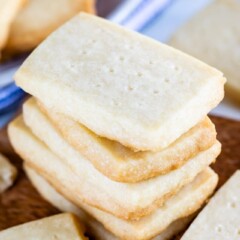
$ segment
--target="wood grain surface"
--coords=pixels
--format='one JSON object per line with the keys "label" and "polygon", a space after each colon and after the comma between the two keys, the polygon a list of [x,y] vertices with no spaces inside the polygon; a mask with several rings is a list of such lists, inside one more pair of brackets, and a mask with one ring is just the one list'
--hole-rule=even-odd
{"label": "wood grain surface", "polygon": [[[8,157],[14,165],[16,165],[19,171],[18,177],[13,187],[0,196],[0,230],[19,224],[58,213],[58,210],[42,199],[26,177],[22,170],[22,161],[14,152],[9,143],[5,128],[2,130],[0,130],[0,151]],[[240,169],[240,122],[216,117],[210,117],[216,125],[218,133],[218,138],[222,144],[222,152],[213,166],[214,170],[219,174],[220,180],[218,185],[218,189],[237,169]],[[179,236],[173,239],[179,239]]]}

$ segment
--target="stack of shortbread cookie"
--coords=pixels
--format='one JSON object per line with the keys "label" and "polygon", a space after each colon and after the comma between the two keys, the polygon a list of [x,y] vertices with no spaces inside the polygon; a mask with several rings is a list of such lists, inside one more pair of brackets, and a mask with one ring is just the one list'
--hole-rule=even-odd
{"label": "stack of shortbread cookie", "polygon": [[[217,175],[208,167],[219,156],[221,145],[216,139],[215,127],[206,114],[219,103],[223,97],[223,87],[225,80],[221,72],[179,51],[133,32],[126,30],[107,21],[87,14],[79,14],[51,35],[28,57],[15,76],[16,83],[26,91],[34,96],[24,104],[23,114],[10,124],[9,135],[15,149],[25,161],[25,167],[33,183],[48,200],[61,209],[80,213],[80,208],[90,216],[78,214],[90,229],[92,234],[103,236],[108,235],[107,239],[114,239],[113,235],[121,239],[166,239],[184,227],[194,214],[204,203],[213,191],[217,183]],[[100,223],[111,233],[106,232]]]}

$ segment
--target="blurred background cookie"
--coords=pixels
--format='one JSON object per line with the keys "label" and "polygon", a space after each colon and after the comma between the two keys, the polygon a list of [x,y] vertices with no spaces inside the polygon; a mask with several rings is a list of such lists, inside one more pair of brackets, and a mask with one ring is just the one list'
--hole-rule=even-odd
{"label": "blurred background cookie", "polygon": [[17,170],[15,166],[11,164],[7,158],[0,153],[0,193],[4,192],[6,190],[12,185],[17,175]]}
{"label": "blurred background cookie", "polygon": [[83,11],[90,13],[95,13],[94,0],[50,0],[52,1],[44,0],[29,0],[28,2],[20,12],[14,20],[11,26],[8,40],[5,49],[7,53],[16,53],[30,51],[38,45],[53,31],[73,16],[77,14],[78,12]]}
{"label": "blurred background cookie", "polygon": [[0,0],[0,58],[1,56],[1,51],[2,49],[5,45],[7,40],[10,28],[10,26],[14,19],[17,13],[22,6],[25,1],[26,0]]}
{"label": "blurred background cookie", "polygon": [[236,0],[219,0],[215,1],[200,12],[187,22],[183,27],[178,30],[170,42],[171,45],[198,58],[219,69],[224,73],[227,79],[226,89],[228,96],[236,100],[240,103],[240,74],[239,70],[240,66],[240,47],[239,43],[240,33],[239,23],[240,21],[240,1]]}

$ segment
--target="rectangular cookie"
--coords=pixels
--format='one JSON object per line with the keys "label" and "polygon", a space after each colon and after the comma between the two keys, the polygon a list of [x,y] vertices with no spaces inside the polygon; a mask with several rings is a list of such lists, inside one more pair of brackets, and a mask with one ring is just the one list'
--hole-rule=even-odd
{"label": "rectangular cookie", "polygon": [[240,170],[238,170],[220,189],[213,197],[202,211],[194,221],[181,239],[182,240],[199,240],[206,239],[229,240],[240,240]]}
{"label": "rectangular cookie", "polygon": [[[218,177],[210,168],[208,168],[198,175],[194,181],[183,188],[178,194],[167,201],[164,207],[157,209],[155,212],[148,216],[144,217],[138,221],[125,221],[117,218],[111,215],[82,203],[81,208],[97,219],[97,221],[84,217],[85,220],[88,224],[92,225],[92,229],[89,231],[100,231],[94,227],[93,222],[99,221],[98,224],[102,223],[105,227],[107,229],[121,239],[133,239],[137,240],[150,239],[168,239],[175,233],[184,228],[191,218],[191,217],[184,219],[180,217],[185,217],[194,212],[203,204],[216,186]],[[43,197],[59,208],[64,211],[76,212],[80,215],[80,219],[83,218],[79,211],[82,211],[62,196],[43,178],[34,170],[26,165],[25,164],[25,169],[31,181]],[[106,230],[102,227],[106,231]]]}
{"label": "rectangular cookie", "polygon": [[14,53],[30,51],[37,46],[52,32],[68,20],[81,11],[92,13],[96,12],[95,11],[95,0],[34,0],[29,0],[25,6],[18,14],[14,20],[12,24],[10,29],[9,36],[6,46],[5,51],[9,53]]}
{"label": "rectangular cookie", "polygon": [[239,45],[240,31],[239,25],[240,19],[240,1],[236,0],[214,0],[211,4],[198,13],[179,29],[173,36],[169,43],[173,46],[202,60],[221,70],[227,78],[226,89],[229,97],[233,97],[240,102],[240,75],[239,71],[240,53]]}
{"label": "rectangular cookie", "polygon": [[0,193],[4,192],[7,189],[12,185],[17,175],[17,171],[16,167],[12,165],[6,157],[1,154],[0,155]]}
{"label": "rectangular cookie", "polygon": [[[31,182],[43,198],[61,211],[64,212],[71,212],[78,216],[81,221],[85,224],[87,233],[89,236],[94,238],[98,240],[115,240],[119,239],[110,232],[98,221],[92,217],[83,210],[75,205],[59,193],[42,177],[34,170],[30,167],[24,163],[24,169],[27,175]],[[189,223],[193,217],[193,214],[191,216],[178,220],[173,223],[165,230],[159,235],[152,240],[165,240],[176,234],[186,227]],[[103,216],[106,213],[102,212]],[[83,205],[87,205],[84,202]]]}
{"label": "rectangular cookie", "polygon": [[218,141],[209,149],[200,153],[180,168],[173,171],[165,175],[161,175],[155,178],[145,181],[137,183],[122,183],[113,181],[103,175],[93,167],[91,163],[71,147],[51,125],[47,119],[36,119],[39,124],[38,129],[34,129],[34,134],[24,124],[22,117],[19,117],[10,124],[8,131],[12,145],[17,153],[30,164],[36,168],[51,184],[57,188],[61,182],[65,182],[73,190],[68,192],[73,196],[75,204],[83,201],[91,205],[124,219],[137,219],[149,214],[159,207],[163,205],[166,200],[177,192],[185,185],[193,180],[196,176],[199,173],[214,161],[218,155],[221,147]]}
{"label": "rectangular cookie", "polygon": [[15,78],[17,85],[40,100],[50,109],[64,114],[87,127],[98,135],[114,140],[137,151],[151,150],[155,151],[165,148],[203,119],[211,109],[215,107],[221,100],[224,94],[223,86],[225,81],[222,73],[200,61],[168,46],[132,31],[123,28],[101,18],[84,13],[80,13],[48,37],[27,59],[16,73]]}
{"label": "rectangular cookie", "polygon": [[15,17],[22,6],[26,1],[27,0],[0,0],[0,58],[1,56],[1,51],[4,47],[7,41],[9,34],[11,25],[14,20]]}
{"label": "rectangular cookie", "polygon": [[[117,142],[99,136],[79,123],[69,118],[62,114],[53,111],[40,104],[41,111],[45,113],[54,126],[59,130],[62,135],[68,142],[72,146],[83,155],[102,173],[113,180],[121,182],[139,182],[160,175],[165,174],[184,165],[188,160],[195,156],[200,152],[210,148],[216,141],[216,132],[215,127],[209,118],[207,117],[183,135],[168,147],[161,151],[153,152],[149,151],[135,152]],[[38,124],[35,121],[40,111],[35,99],[33,98],[24,103],[23,109],[25,121],[28,125],[33,124]]]}
{"label": "rectangular cookie", "polygon": [[74,215],[69,213],[63,213],[59,214],[45,218],[33,221],[23,224],[1,231],[0,232],[0,240],[14,240],[18,239],[25,240],[83,240],[87,240],[83,233],[84,229],[80,224]]}

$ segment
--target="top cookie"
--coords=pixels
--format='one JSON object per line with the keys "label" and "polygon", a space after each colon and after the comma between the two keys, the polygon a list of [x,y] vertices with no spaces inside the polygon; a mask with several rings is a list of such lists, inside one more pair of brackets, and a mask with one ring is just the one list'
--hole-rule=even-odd
{"label": "top cookie", "polygon": [[81,123],[99,135],[119,142],[137,151],[142,150],[158,150],[166,147],[200,121],[212,108],[216,106],[223,97],[223,87],[225,80],[221,72],[181,52],[137,33],[130,31],[100,18],[83,13],[81,13],[52,34],[31,54],[18,71],[15,77],[16,83],[26,91],[38,98],[49,108],[64,114]]}

